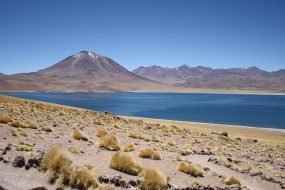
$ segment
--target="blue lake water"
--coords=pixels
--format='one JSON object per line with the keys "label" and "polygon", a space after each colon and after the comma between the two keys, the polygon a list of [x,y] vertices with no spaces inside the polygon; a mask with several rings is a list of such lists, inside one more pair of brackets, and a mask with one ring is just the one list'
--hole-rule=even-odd
{"label": "blue lake water", "polygon": [[285,96],[281,95],[251,95],[229,94],[206,94],[172,93],[50,93],[28,92],[10,92],[2,94],[24,98],[72,106],[99,111],[105,111],[112,112],[118,115],[124,115],[155,118],[188,121],[225,124],[241,125],[248,126],[285,129]]}

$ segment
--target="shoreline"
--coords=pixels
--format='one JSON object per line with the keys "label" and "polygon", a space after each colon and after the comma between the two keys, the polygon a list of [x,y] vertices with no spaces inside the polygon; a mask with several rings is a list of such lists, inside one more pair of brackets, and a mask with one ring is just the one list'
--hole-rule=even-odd
{"label": "shoreline", "polygon": [[[147,123],[154,124],[166,125],[168,126],[175,125],[178,127],[191,129],[193,131],[211,134],[209,133],[216,132],[220,133],[223,132],[228,132],[231,137],[252,138],[258,139],[262,141],[273,142],[281,142],[285,144],[285,129],[268,128],[264,128],[245,126],[234,125],[216,124],[212,123],[194,122],[183,121],[162,119],[148,118],[131,116],[127,116],[117,115],[118,116],[127,119],[131,119],[142,120]],[[65,107],[73,109],[85,110],[93,112],[99,112],[99,111],[82,108],[65,105],[47,102],[35,100],[24,98],[22,98],[0,94],[2,96],[13,99],[13,98],[21,100],[39,102],[37,103],[47,104],[55,106]]]}
{"label": "shoreline", "polygon": [[174,120],[168,119],[150,118],[136,116],[118,115],[120,117],[131,118],[135,118],[145,120],[145,119],[152,120],[163,121],[175,122],[180,123],[184,123],[195,124],[209,126],[209,125],[213,126],[222,127],[234,127],[241,128],[258,129],[272,131],[278,132],[285,133],[285,129],[272,128],[260,127],[256,127],[243,125],[225,124],[214,123],[200,122],[192,121]]}
{"label": "shoreline", "polygon": [[0,91],[0,95],[2,93],[68,93],[91,93],[89,94],[96,93],[161,93],[186,94],[212,94],[231,95],[264,95],[281,96],[285,96],[285,93],[271,92],[250,92],[244,91],[246,92],[240,91],[242,92],[236,91],[231,92],[229,91],[211,91],[211,90],[207,92],[202,90],[203,91],[196,90],[198,91],[99,91],[95,92],[75,91]]}

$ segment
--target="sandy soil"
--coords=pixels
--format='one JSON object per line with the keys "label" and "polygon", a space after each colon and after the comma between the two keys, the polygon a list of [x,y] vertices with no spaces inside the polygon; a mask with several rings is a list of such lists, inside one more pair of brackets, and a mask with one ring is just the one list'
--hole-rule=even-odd
{"label": "sandy soil", "polygon": [[[169,180],[169,184],[180,189],[192,186],[194,180],[202,186],[208,186],[235,189],[268,190],[279,190],[285,188],[285,133],[275,130],[271,130],[195,123],[128,117],[117,117],[110,113],[103,113],[65,106],[4,96],[0,96],[0,116],[12,119],[8,122],[0,122],[0,155],[3,160],[0,163],[0,186],[7,189],[29,189],[41,186],[55,190],[57,185],[48,183],[47,178],[47,172],[38,168],[15,168],[11,164],[16,156],[22,155],[28,160],[34,152],[39,150],[46,152],[52,145],[56,145],[67,151],[73,166],[80,167],[87,165],[95,168],[97,177],[104,175],[111,177],[119,175],[127,182],[141,178],[137,176],[133,176],[110,168],[109,161],[116,152],[97,147],[101,137],[95,136],[99,129],[104,129],[110,134],[115,135],[120,142],[121,149],[127,144],[135,144],[135,150],[127,153],[144,167],[152,167],[161,171]],[[204,173],[204,177],[194,177],[178,170],[178,165],[183,161],[190,163],[196,168],[200,168]],[[149,146],[159,152],[161,160],[146,159],[138,156],[140,150]],[[229,186],[224,183],[225,179],[232,176],[243,182],[242,188],[237,185]],[[76,128],[88,136],[88,141],[74,139],[71,135]],[[33,150],[24,151],[18,150],[19,144],[28,144]],[[13,135],[13,130],[22,130],[26,135]],[[32,123],[37,127],[28,128],[27,122]],[[22,125],[16,126],[12,123],[18,120]],[[3,154],[8,145],[12,149]],[[136,134],[137,138],[132,138],[130,133]],[[118,189],[123,187],[109,186]],[[47,126],[51,130],[46,130]],[[171,139],[174,143],[169,143]],[[177,157],[181,157],[181,161]]]}

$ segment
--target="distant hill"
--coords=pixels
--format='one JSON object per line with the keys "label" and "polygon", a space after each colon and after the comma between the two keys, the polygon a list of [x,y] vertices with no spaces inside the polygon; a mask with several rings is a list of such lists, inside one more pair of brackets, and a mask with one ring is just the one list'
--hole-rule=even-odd
{"label": "distant hill", "polygon": [[107,57],[99,55],[93,52],[83,51],[75,55],[70,56],[50,67],[31,73],[23,73],[11,75],[0,76],[0,90],[3,91],[74,91],[85,92],[92,91],[90,92],[99,91],[133,91],[159,89],[162,85],[149,79],[144,78],[129,71],[111,59]]}
{"label": "distant hill", "polygon": [[164,83],[168,83],[174,86],[207,89],[222,89],[245,90],[252,90],[281,92],[285,92],[285,69],[280,70],[273,72],[268,72],[260,69],[256,67],[250,67],[246,69],[242,68],[220,69],[211,69],[213,68],[199,66],[195,67],[190,67],[186,65],[182,65],[182,66],[174,68],[164,68],[159,66],[141,67],[137,68],[132,72],[140,76]]}

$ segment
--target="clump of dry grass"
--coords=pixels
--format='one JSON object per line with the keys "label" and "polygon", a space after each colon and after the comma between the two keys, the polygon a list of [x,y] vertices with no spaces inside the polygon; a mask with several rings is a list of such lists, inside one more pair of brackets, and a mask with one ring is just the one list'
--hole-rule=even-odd
{"label": "clump of dry grass", "polygon": [[176,160],[177,161],[182,161],[182,159],[180,155],[178,154],[177,153]]}
{"label": "clump of dry grass", "polygon": [[193,166],[192,165],[185,162],[181,162],[178,169],[180,171],[190,175],[194,177],[203,177],[204,175],[203,171]]}
{"label": "clump of dry grass", "polygon": [[81,167],[83,168],[76,169],[71,173],[70,178],[70,186],[74,188],[81,189],[87,189],[90,187],[97,188],[98,186],[98,182],[95,174],[93,170],[85,167]]}
{"label": "clump of dry grass", "polygon": [[98,129],[96,132],[96,136],[99,137],[101,137],[107,134],[108,134],[106,130],[102,129]]}
{"label": "clump of dry grass", "polygon": [[139,157],[152,159],[155,160],[161,160],[161,157],[158,151],[156,151],[151,148],[143,148],[145,149],[141,149],[139,153]]}
{"label": "clump of dry grass", "polygon": [[80,189],[97,188],[98,184],[96,176],[94,172],[89,168],[85,168],[85,167],[77,169],[74,169],[71,164],[72,163],[70,159],[64,151],[59,148],[55,146],[52,147],[52,148],[48,150],[42,162],[42,165],[45,170],[47,170],[49,181],[52,183],[56,182],[57,186],[62,187],[65,185],[69,185],[74,188]]}
{"label": "clump of dry grass", "polygon": [[153,134],[151,140],[154,142],[159,142],[160,140],[160,138],[158,136],[154,135]]}
{"label": "clump of dry grass", "polygon": [[128,137],[137,139],[138,137],[139,139],[139,135],[138,135],[134,133],[130,133],[129,132]]}
{"label": "clump of dry grass", "polygon": [[124,146],[123,149],[124,152],[130,152],[135,150],[136,148],[134,144],[128,144]]}
{"label": "clump of dry grass", "polygon": [[75,140],[79,140],[88,141],[88,138],[82,131],[78,130],[74,130],[72,134],[72,138],[77,139]]}
{"label": "clump of dry grass", "polygon": [[12,120],[9,116],[8,116],[0,115],[0,123],[6,124],[13,121]]}
{"label": "clump of dry grass", "polygon": [[30,121],[26,121],[25,126],[26,124],[26,128],[35,129],[37,129],[37,126],[34,122]]}
{"label": "clump of dry grass", "polygon": [[32,151],[33,149],[33,145],[32,145],[28,143],[22,142],[24,141],[20,141],[18,145],[16,145],[16,150],[19,151]]}
{"label": "clump of dry grass", "polygon": [[115,151],[120,150],[120,143],[118,139],[117,140],[116,136],[107,134],[100,138],[100,140],[98,144],[98,145],[100,148],[104,148],[108,150]]}
{"label": "clump of dry grass", "polygon": [[147,168],[143,170],[140,175],[143,179],[140,183],[140,188],[143,190],[162,190],[167,189],[167,179],[164,174],[159,171],[159,170],[152,168]]}
{"label": "clump of dry grass", "polygon": [[141,172],[142,168],[140,164],[135,161],[126,153],[124,153],[119,151],[115,153],[109,162],[111,168],[112,168],[119,171],[123,172],[127,174],[133,175],[137,175]]}
{"label": "clump of dry grass", "polygon": [[232,185],[236,184],[240,186],[240,187],[243,186],[241,181],[232,176],[224,180],[224,183],[227,185]]}
{"label": "clump of dry grass", "polygon": [[16,121],[12,121],[10,124],[9,122],[10,126],[17,128],[26,128],[26,126],[24,124],[17,120],[14,120]]}
{"label": "clump of dry grass", "polygon": [[177,144],[174,140],[170,139],[167,141],[167,145],[171,146],[175,146]]}
{"label": "clump of dry grass", "polygon": [[41,126],[41,130],[47,132],[52,132],[53,131],[51,127],[47,126]]}
{"label": "clump of dry grass", "polygon": [[12,136],[19,137],[25,136],[26,138],[28,136],[26,132],[24,130],[20,129],[13,129],[11,130],[10,130],[12,134]]}

